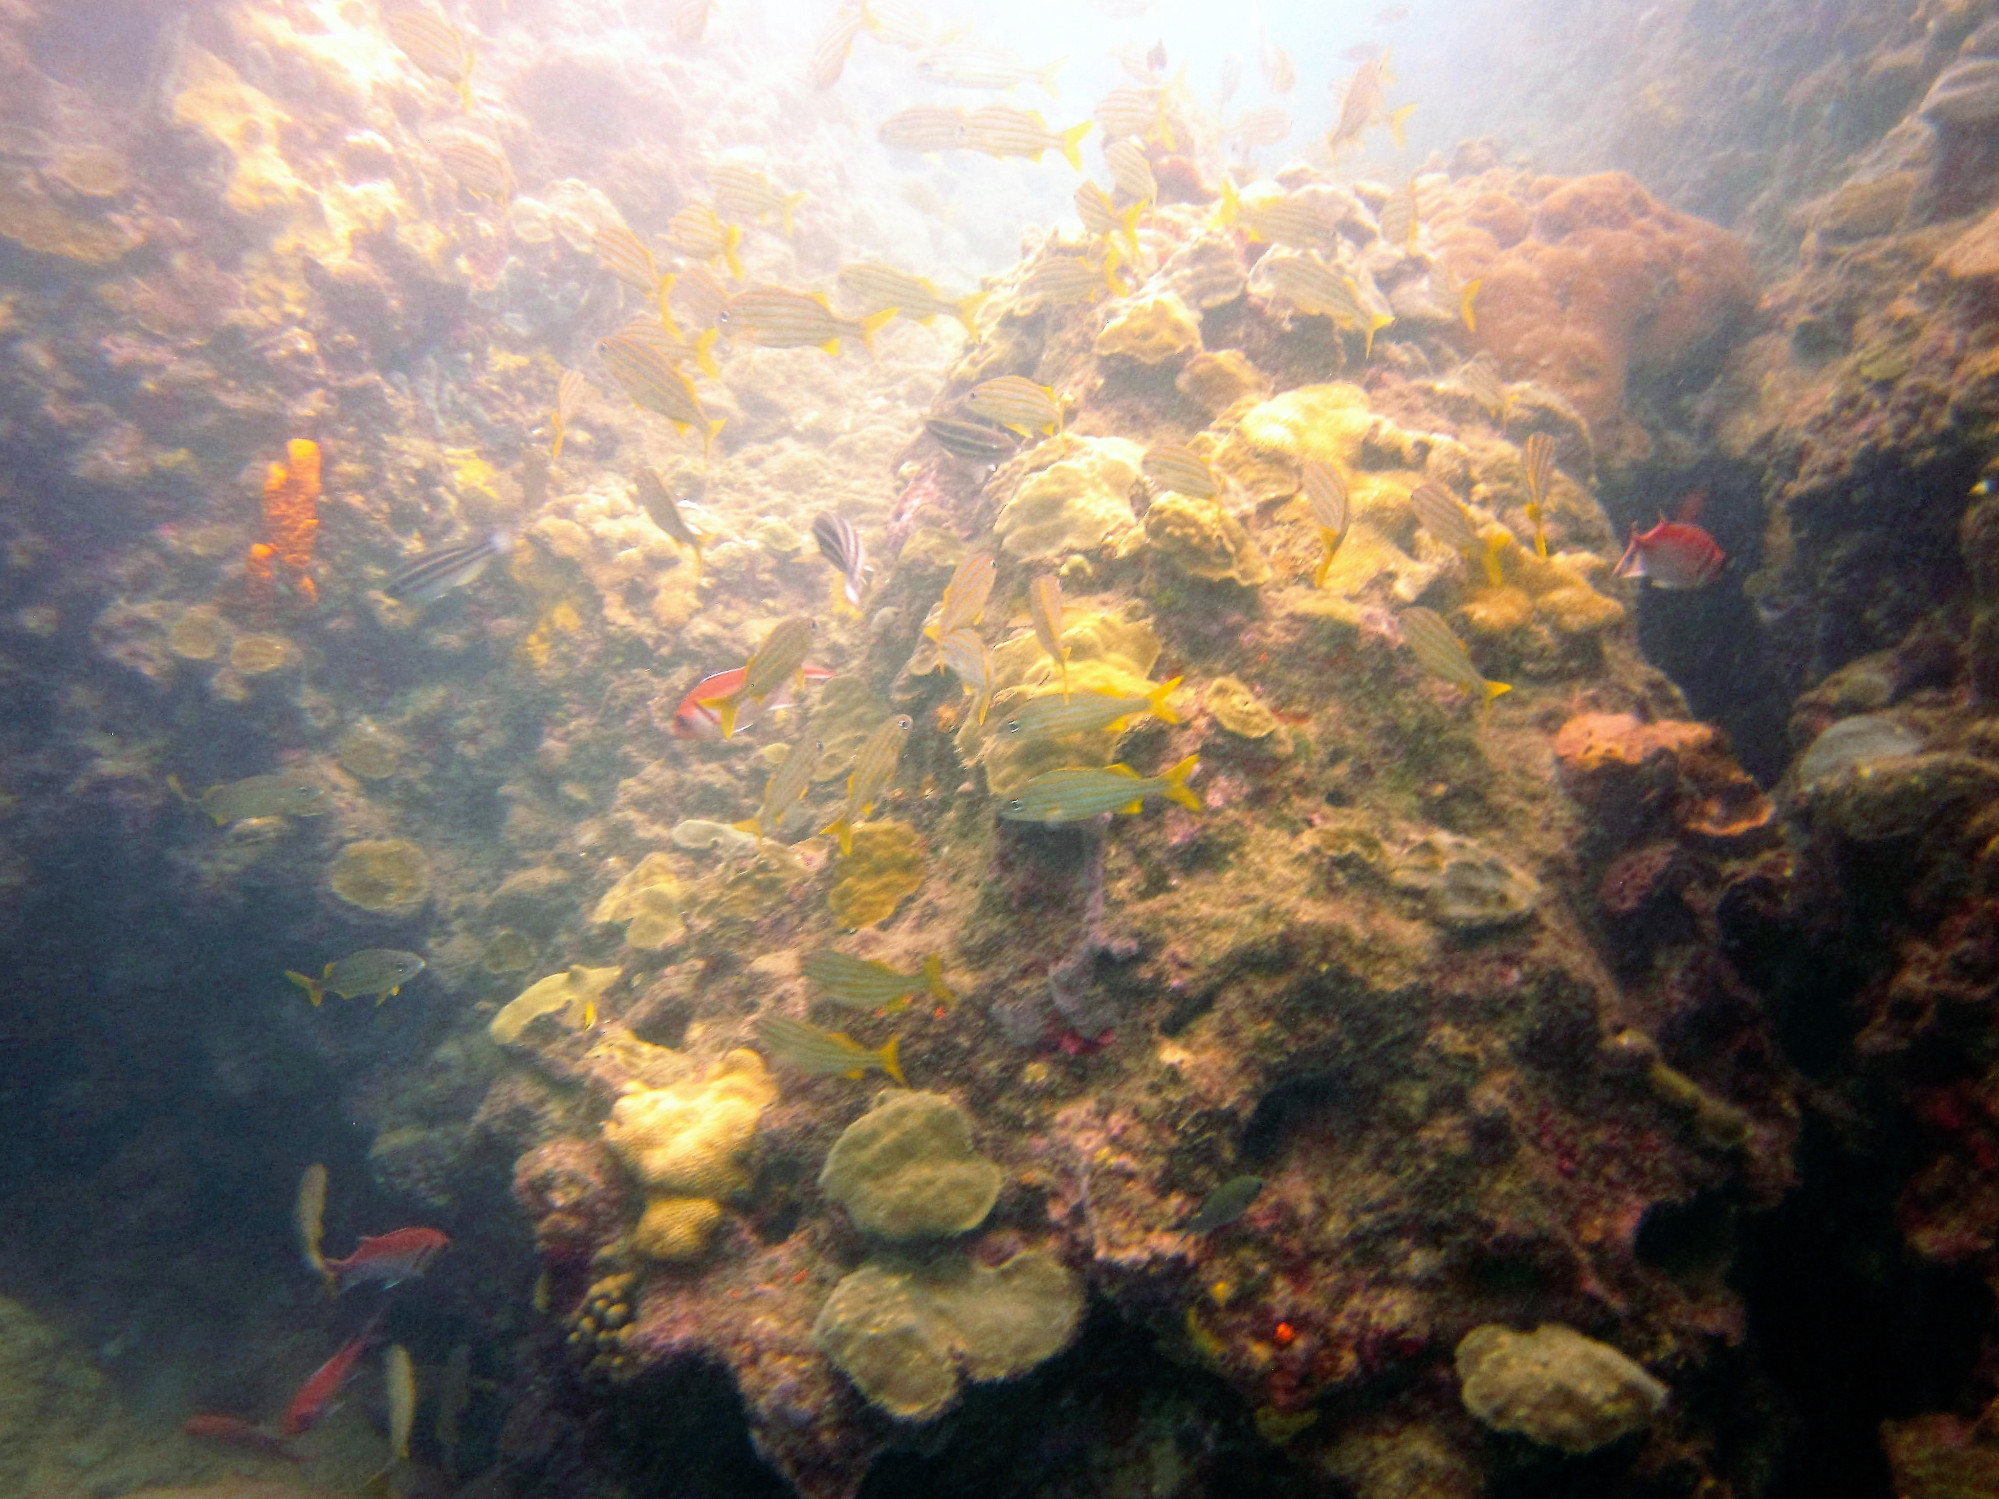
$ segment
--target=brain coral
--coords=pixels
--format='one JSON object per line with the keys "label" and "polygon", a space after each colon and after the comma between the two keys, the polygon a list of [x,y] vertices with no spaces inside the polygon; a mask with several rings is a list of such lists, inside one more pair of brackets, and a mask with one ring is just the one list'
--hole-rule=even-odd
{"label": "brain coral", "polygon": [[1076,1278],[1051,1255],[1029,1250],[990,1270],[964,1255],[952,1254],[919,1265],[895,1260],[869,1262],[842,1280],[822,1308],[813,1332],[818,1345],[876,1407],[902,1421],[934,1420],[955,1402],[963,1382],[1000,1380],[1020,1374],[1060,1352],[1074,1334],[1084,1303]]}
{"label": "brain coral", "polygon": [[649,1192],[655,1196],[722,1198],[747,1188],[750,1177],[746,1158],[760,1115],[777,1096],[776,1086],[757,1053],[742,1048],[728,1053],[700,1080],[689,1079],[664,1088],[634,1091],[619,1099],[603,1131],[605,1141]]}
{"label": "brain coral", "polygon": [[1576,1455],[1593,1451],[1645,1427],[1664,1404],[1668,1389],[1619,1351],[1560,1324],[1545,1324],[1531,1334],[1519,1334],[1500,1324],[1485,1324],[1473,1330],[1458,1343],[1455,1356],[1464,1404],[1479,1420],[1498,1430],[1519,1433],[1540,1444]]}
{"label": "brain coral", "polygon": [[405,839],[362,840],[345,846],[333,860],[328,876],[331,889],[343,901],[371,912],[410,915],[427,900],[430,888],[429,866],[421,848]]}
{"label": "brain coral", "polygon": [[952,1100],[930,1092],[891,1090],[880,1095],[873,1108],[846,1128],[829,1154],[820,1178],[820,1188],[842,1203],[862,1230],[892,1240],[942,1238],[969,1231],[983,1221],[995,1202],[1003,1177],[1001,1169],[974,1152],[967,1117]]}

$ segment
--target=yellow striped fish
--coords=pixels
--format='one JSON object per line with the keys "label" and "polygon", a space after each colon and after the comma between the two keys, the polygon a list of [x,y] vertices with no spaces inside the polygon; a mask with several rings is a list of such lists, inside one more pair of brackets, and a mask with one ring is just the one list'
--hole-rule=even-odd
{"label": "yellow striped fish", "polygon": [[1031,268],[1021,283],[1020,306],[1069,306],[1093,300],[1106,285],[1113,294],[1122,294],[1122,288],[1115,278],[1114,259],[1117,253],[1114,247],[1107,247],[1107,258],[1101,271],[1085,256],[1060,254],[1045,256]]}
{"label": "yellow striped fish", "polygon": [[1179,445],[1162,445],[1147,449],[1141,460],[1142,473],[1161,489],[1201,498],[1213,498],[1221,494],[1221,487],[1209,465],[1189,448]]}
{"label": "yellow striped fish", "polygon": [[875,333],[896,314],[890,309],[856,320],[835,313],[823,295],[774,286],[755,286],[731,297],[720,315],[723,326],[762,346],[771,348],[818,347],[832,355],[838,355],[842,336],[858,336],[872,354]]}
{"label": "yellow striped fish", "polygon": [[1107,137],[1133,137],[1143,140],[1157,137],[1168,152],[1175,150],[1176,146],[1169,123],[1166,88],[1159,86],[1117,88],[1106,94],[1096,105],[1093,115]]}
{"label": "yellow striped fish", "polygon": [[1463,688],[1477,697],[1488,707],[1493,699],[1511,689],[1510,685],[1485,679],[1476,669],[1466,649],[1440,616],[1425,607],[1414,606],[1401,610],[1397,618],[1404,642],[1424,669],[1445,682]]}
{"label": "yellow striped fish", "polygon": [[703,431],[705,457],[723,423],[722,419],[709,420],[690,381],[680,373],[654,343],[613,335],[599,341],[598,348],[609,374],[636,404],[668,419],[683,435],[691,425]]}
{"label": "yellow striped fish", "polygon": [[676,502],[657,472],[649,466],[643,466],[638,470],[635,482],[637,500],[653,523],[679,545],[694,555],[693,579],[698,588],[703,564],[701,540],[687,523],[679,511]]}
{"label": "yellow striped fish", "polygon": [[1145,151],[1132,140],[1115,140],[1106,145],[1103,154],[1115,186],[1127,198],[1145,204],[1154,203],[1157,197],[1157,184]]}
{"label": "yellow striped fish", "polygon": [[1115,237],[1122,237],[1128,259],[1136,262],[1139,252],[1135,228],[1147,205],[1141,202],[1134,202],[1120,212],[1109,195],[1097,182],[1087,180],[1075,191],[1074,201],[1080,219],[1086,232],[1109,242]]}
{"label": "yellow striped fish", "polygon": [[769,214],[779,215],[783,235],[790,237],[793,233],[795,208],[808,196],[803,189],[786,194],[761,171],[741,162],[723,162],[710,167],[707,176],[718,208],[730,215],[759,223]]}
{"label": "yellow striped fish", "polygon": [[437,158],[454,181],[476,196],[503,202],[511,198],[514,180],[508,160],[498,147],[484,137],[460,133],[455,133],[435,147]]}
{"label": "yellow striped fish", "polygon": [[414,7],[386,12],[381,20],[393,43],[424,73],[458,87],[462,108],[469,113],[473,106],[471,82],[476,50],[457,28],[432,10]]}
{"label": "yellow striped fish", "polygon": [[303,1256],[308,1267],[323,1278],[328,1274],[322,1251],[324,1214],[328,1183],[328,1174],[324,1164],[312,1163],[302,1172],[295,1207],[295,1223]]}
{"label": "yellow striped fish", "polygon": [[580,409],[589,389],[586,378],[577,370],[564,370],[559,380],[553,420],[553,437],[550,461],[557,461],[560,457],[568,424]]}
{"label": "yellow striped fish", "polygon": [[1450,382],[1478,402],[1493,416],[1503,416],[1509,399],[1499,372],[1488,355],[1481,354],[1459,366],[1450,378]]}
{"label": "yellow striped fish", "polygon": [[1061,424],[1061,410],[1052,388],[1036,384],[1024,376],[1010,375],[987,381],[973,388],[966,398],[966,406],[975,414],[1027,436],[1055,432]]}
{"label": "yellow striped fish", "polygon": [[881,962],[860,958],[828,948],[807,955],[800,962],[800,972],[820,990],[823,998],[849,1008],[895,1014],[907,1009],[915,995],[925,992],[944,1005],[954,1004],[956,996],[944,982],[940,958],[934,954],[925,958],[917,973],[903,974]]}
{"label": "yellow striped fish", "polygon": [[872,809],[881,792],[893,774],[912,721],[907,715],[897,715],[877,726],[857,752],[848,780],[847,801],[842,815],[819,832],[835,836],[843,854],[851,854],[853,829]]}
{"label": "yellow striped fish", "polygon": [[962,627],[945,634],[939,644],[939,655],[949,669],[973,696],[977,722],[983,728],[990,707],[994,686],[992,657],[988,648],[974,629]]}
{"label": "yellow striped fish", "polygon": [[989,295],[982,291],[954,300],[944,295],[927,279],[896,268],[875,263],[858,263],[841,268],[836,278],[840,287],[862,304],[865,314],[889,311],[928,325],[940,314],[958,318],[968,335],[977,336],[977,314]]}
{"label": "yellow striped fish", "polygon": [[408,1462],[417,1402],[417,1385],[413,1363],[407,1350],[402,1344],[393,1344],[385,1357],[385,1383],[389,1406],[389,1446],[394,1459]]}
{"label": "yellow striped fish", "polygon": [[1535,432],[1528,437],[1523,450],[1525,480],[1529,493],[1527,513],[1533,527],[1536,555],[1544,560],[1548,555],[1545,527],[1545,514],[1554,468],[1555,446],[1551,436],[1543,432]]}
{"label": "yellow striped fish", "polygon": [[650,249],[644,245],[632,231],[622,225],[612,225],[598,231],[593,241],[600,265],[619,280],[657,301],[662,320],[672,327],[672,321],[668,306],[668,293],[673,279],[661,272]]}
{"label": "yellow striped fish", "polygon": [[1142,777],[1123,763],[1103,768],[1086,767],[1058,769],[1032,778],[1002,804],[999,814],[1005,820],[1042,822],[1048,824],[1082,821],[1111,812],[1135,814],[1142,810],[1144,797],[1158,794],[1198,812],[1204,807],[1186,782],[1198,766],[1198,756],[1189,756],[1158,777]]}
{"label": "yellow striped fish", "polygon": [[988,553],[972,553],[961,559],[943,593],[937,621],[922,632],[936,643],[954,631],[979,623],[983,618],[996,576],[996,560]]}
{"label": "yellow striped fish", "polygon": [[1350,523],[1349,495],[1346,485],[1336,470],[1322,460],[1310,459],[1305,462],[1302,472],[1302,488],[1313,523],[1317,528],[1325,551],[1314,575],[1313,587],[1323,587],[1336,554],[1345,539]]}
{"label": "yellow striped fish", "polygon": [[1468,332],[1476,333],[1475,299],[1483,283],[1482,278],[1462,283],[1441,258],[1432,258],[1429,285],[1432,296],[1448,307],[1455,306]]}
{"label": "yellow striped fish", "polygon": [[1280,193],[1241,198],[1226,177],[1221,183],[1221,197],[1214,220],[1224,227],[1239,223],[1251,239],[1298,249],[1317,250],[1335,242],[1339,229],[1328,211],[1316,202]]}
{"label": "yellow striped fish", "polygon": [[802,797],[809,784],[811,773],[823,750],[823,741],[806,737],[790,747],[785,758],[770,775],[758,813],[753,817],[733,825],[740,831],[755,833],[761,838],[776,839],[781,831],[785,818]]}
{"label": "yellow striped fish", "polygon": [[1003,104],[990,104],[973,111],[967,116],[967,140],[971,147],[996,157],[1019,156],[1038,163],[1047,150],[1058,150],[1075,170],[1081,171],[1080,143],[1095,125],[1088,120],[1060,133],[1052,133],[1040,113]]}
{"label": "yellow striped fish", "polygon": [[1406,253],[1414,253],[1417,245],[1419,226],[1419,212],[1416,186],[1413,179],[1392,193],[1378,214],[1378,225],[1383,241],[1388,245]]}
{"label": "yellow striped fish", "polygon": [[1059,577],[1053,574],[1043,574],[1031,580],[1029,587],[1030,612],[1036,637],[1046,655],[1060,667],[1063,699],[1069,698],[1068,664],[1069,649],[1061,643],[1063,608]]}
{"label": "yellow striped fish", "polygon": [[688,265],[666,277],[669,304],[680,317],[667,320],[697,331],[719,327],[721,314],[731,294],[718,277],[706,265]]}
{"label": "yellow striped fish", "polygon": [[719,328],[705,329],[692,344],[688,343],[675,327],[650,319],[639,319],[620,328],[615,336],[654,348],[676,365],[692,362],[711,379],[719,378],[720,370],[713,356],[713,348],[720,336]]}
{"label": "yellow striped fish", "polygon": [[1002,724],[1005,736],[1025,743],[1103,729],[1121,732],[1135,715],[1148,713],[1171,726],[1180,722],[1167,701],[1183,679],[1175,677],[1139,697],[1125,697],[1099,690],[1086,691],[1066,700],[1053,694],[1034,697],[1016,706]]}
{"label": "yellow striped fish", "polygon": [[742,703],[752,701],[760,705],[795,677],[803,688],[802,666],[817,627],[809,617],[793,616],[776,623],[746,663],[741,684],[732,692],[720,697],[698,699],[699,706],[716,710],[724,739],[731,738]]}
{"label": "yellow striped fish", "polygon": [[1330,317],[1339,328],[1358,328],[1365,334],[1365,357],[1370,357],[1374,335],[1394,321],[1390,314],[1364,309],[1353,281],[1327,267],[1315,257],[1304,253],[1274,252],[1264,259],[1270,280],[1280,296],[1301,314]]}
{"label": "yellow striped fish", "polygon": [[843,1076],[857,1081],[872,1069],[884,1072],[900,1086],[908,1086],[899,1063],[899,1035],[877,1050],[869,1050],[843,1033],[827,1031],[803,1021],[776,1015],[760,1017],[756,1025],[759,1042],[770,1056],[812,1076]]}
{"label": "yellow striped fish", "polygon": [[808,62],[808,76],[815,89],[822,90],[832,87],[842,75],[854,41],[867,22],[864,9],[842,7],[816,42]]}
{"label": "yellow striped fish", "polygon": [[962,109],[926,105],[907,108],[891,116],[878,127],[877,138],[886,147],[923,154],[932,154],[968,146],[969,123]]}
{"label": "yellow striped fish", "polygon": [[1416,486],[1410,495],[1410,502],[1420,522],[1431,534],[1448,546],[1467,554],[1476,551],[1481,543],[1471,517],[1461,502],[1438,483],[1426,480]]}
{"label": "yellow striped fish", "polygon": [[1037,68],[1026,65],[1010,50],[969,42],[955,42],[930,48],[918,60],[918,73],[931,81],[953,87],[992,90],[1009,89],[1033,77],[1052,100],[1060,96],[1054,79],[1066,62],[1066,57]]}
{"label": "yellow striped fish", "polygon": [[740,227],[724,224],[710,205],[694,203],[684,207],[671,218],[665,238],[666,243],[677,252],[699,261],[723,260],[732,278],[741,280],[744,274],[738,254],[742,233]]}
{"label": "yellow striped fish", "polygon": [[931,44],[933,28],[929,20],[911,0],[861,0],[860,7],[866,27],[873,36],[885,44],[917,52]]}

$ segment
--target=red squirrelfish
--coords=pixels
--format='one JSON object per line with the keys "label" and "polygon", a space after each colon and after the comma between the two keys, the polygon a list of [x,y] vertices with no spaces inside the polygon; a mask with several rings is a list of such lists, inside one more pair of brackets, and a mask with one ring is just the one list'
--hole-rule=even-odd
{"label": "red squirrelfish", "polygon": [[284,1440],[237,1416],[215,1413],[197,1413],[184,1421],[183,1430],[188,1436],[219,1442],[264,1455],[297,1463],[303,1460]]}
{"label": "red squirrelfish", "polygon": [[1699,589],[1712,582],[1724,565],[1727,556],[1709,533],[1697,525],[1681,521],[1668,521],[1662,516],[1656,527],[1641,533],[1633,526],[1630,542],[1615,571],[1618,577],[1649,579],[1656,587],[1677,590]]}
{"label": "red squirrelfish", "polygon": [[[672,721],[671,734],[680,739],[719,739],[721,735],[720,715],[716,708],[704,705],[704,700],[713,701],[735,693],[742,687],[746,668],[738,667],[701,678],[682,700]],[[735,726],[738,733],[758,719],[762,711],[790,706],[794,700],[788,686],[781,686],[763,704],[745,698],[739,706]],[[801,669],[807,682],[823,682],[835,674],[830,670],[807,665]]]}
{"label": "red squirrelfish", "polygon": [[344,1344],[300,1386],[282,1420],[281,1429],[285,1437],[296,1437],[315,1427],[329,1411],[335,1397],[376,1335],[381,1319],[379,1311],[361,1331]]}
{"label": "red squirrelfish", "polygon": [[347,1258],[324,1262],[328,1286],[340,1292],[357,1283],[375,1281],[391,1286],[422,1275],[429,1261],[451,1243],[443,1232],[425,1227],[408,1227],[379,1236],[361,1238],[355,1250]]}

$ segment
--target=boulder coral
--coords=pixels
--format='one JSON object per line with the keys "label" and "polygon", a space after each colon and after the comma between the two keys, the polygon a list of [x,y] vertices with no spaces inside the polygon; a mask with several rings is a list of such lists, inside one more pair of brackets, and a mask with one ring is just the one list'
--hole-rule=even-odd
{"label": "boulder coral", "polygon": [[1562,1324],[1546,1324],[1525,1335],[1497,1323],[1474,1328],[1457,1343],[1455,1360],[1465,1406],[1486,1425],[1571,1454],[1589,1453],[1644,1428],[1666,1403],[1667,1388],[1623,1354]]}
{"label": "boulder coral", "polygon": [[890,1241],[947,1238],[976,1228],[993,1208],[1004,1176],[999,1167],[974,1152],[967,1115],[947,1097],[922,1091],[886,1090],[869,1111],[842,1132],[819,1177],[820,1189],[841,1203],[862,1231]]}
{"label": "boulder coral", "polygon": [[409,915],[420,909],[430,899],[431,877],[428,859],[418,845],[406,839],[374,839],[352,842],[341,849],[328,868],[328,885],[340,900],[368,912],[387,915]]}
{"label": "boulder coral", "polygon": [[994,527],[1007,554],[1025,562],[1062,559],[1070,554],[1104,550],[1117,555],[1131,547],[1140,529],[1129,498],[1141,477],[1142,445],[1125,439],[1071,437],[1037,450],[1034,467],[1020,477],[1000,508]]}

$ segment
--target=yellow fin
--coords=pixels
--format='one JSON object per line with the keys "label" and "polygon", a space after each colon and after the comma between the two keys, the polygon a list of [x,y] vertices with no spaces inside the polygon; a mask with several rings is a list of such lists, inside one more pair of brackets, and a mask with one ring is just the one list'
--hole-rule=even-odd
{"label": "yellow fin", "polygon": [[1477,333],[1474,309],[1474,300],[1483,283],[1483,277],[1464,284],[1460,293],[1460,314],[1468,332]]}
{"label": "yellow fin", "polygon": [[991,294],[983,291],[959,299],[955,306],[956,314],[969,336],[976,337],[978,333],[977,316]]}
{"label": "yellow fin", "polygon": [[697,367],[711,379],[719,379],[720,371],[712,351],[719,338],[719,329],[712,328],[699,335],[694,345]]}
{"label": "yellow fin", "polygon": [[1170,695],[1181,683],[1183,677],[1175,676],[1146,695],[1153,716],[1170,725],[1177,725],[1180,721],[1169,706],[1168,700]]}
{"label": "yellow fin", "polygon": [[929,992],[942,1003],[949,1004],[955,1003],[956,997],[954,993],[946,984],[943,977],[940,956],[933,954],[925,958],[921,971]]}
{"label": "yellow fin", "polygon": [[287,979],[303,989],[314,1007],[319,1007],[322,1003],[325,991],[322,983],[296,971],[286,970],[284,975]]}
{"label": "yellow fin", "polygon": [[861,336],[864,344],[871,354],[875,353],[874,335],[896,316],[896,309],[891,308],[880,311],[861,320]]}
{"label": "yellow fin", "polygon": [[850,855],[852,850],[853,827],[850,819],[845,814],[819,831],[821,835],[832,835],[836,837],[843,855]]}
{"label": "yellow fin", "polygon": [[804,201],[807,195],[804,190],[798,190],[784,197],[781,207],[781,222],[783,234],[788,238],[792,236],[794,231],[794,213],[797,206]]}
{"label": "yellow fin", "polygon": [[1080,144],[1094,126],[1095,121],[1086,121],[1062,133],[1059,139],[1061,152],[1074,170],[1081,171]]}
{"label": "yellow fin", "polygon": [[1195,811],[1205,810],[1198,795],[1188,786],[1187,782],[1198,765],[1198,755],[1190,755],[1164,773],[1162,793],[1170,799]]}
{"label": "yellow fin", "polygon": [[730,225],[727,229],[724,239],[722,252],[724,260],[733,278],[739,282],[743,279],[744,273],[738,251],[742,238],[741,226]]}
{"label": "yellow fin", "polygon": [[884,1071],[899,1085],[906,1087],[907,1083],[900,1066],[899,1057],[899,1049],[900,1039],[899,1035],[891,1038],[878,1054],[879,1061]]}
{"label": "yellow fin", "polygon": [[1067,56],[1060,58],[1035,71],[1041,89],[1053,100],[1061,97],[1055,82],[1056,76],[1066,64]]}
{"label": "yellow fin", "polygon": [[1406,121],[1417,105],[1411,103],[1391,112],[1388,117],[1388,123],[1395,146],[1399,150],[1406,148]]}

